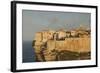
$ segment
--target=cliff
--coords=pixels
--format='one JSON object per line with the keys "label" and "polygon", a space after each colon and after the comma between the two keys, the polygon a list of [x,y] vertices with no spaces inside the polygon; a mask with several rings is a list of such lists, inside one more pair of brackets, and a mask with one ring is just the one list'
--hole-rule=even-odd
{"label": "cliff", "polygon": [[57,61],[66,60],[73,60],[86,59],[90,59],[91,46],[90,43],[91,45],[90,31],[85,30],[81,30],[75,31],[76,30],[68,31],[62,31],[64,30],[56,31],[48,31],[50,30],[47,31],[37,32],[35,36],[34,42],[35,40],[35,42],[33,46],[34,50],[35,50],[36,58],[37,61],[55,61],[59,60]]}

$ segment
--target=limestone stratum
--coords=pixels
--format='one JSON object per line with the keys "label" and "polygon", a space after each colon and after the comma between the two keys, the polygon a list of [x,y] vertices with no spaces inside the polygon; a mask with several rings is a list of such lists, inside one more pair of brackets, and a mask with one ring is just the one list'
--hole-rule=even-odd
{"label": "limestone stratum", "polygon": [[35,33],[35,38],[33,40],[32,46],[35,51],[35,56],[36,62],[40,62],[53,61],[60,61],[75,60],[84,60],[91,59],[91,30],[89,29],[84,29],[80,28],[82,29],[78,28],[80,29],[68,30],[60,29],[56,31],[54,30],[45,30],[38,32]]}

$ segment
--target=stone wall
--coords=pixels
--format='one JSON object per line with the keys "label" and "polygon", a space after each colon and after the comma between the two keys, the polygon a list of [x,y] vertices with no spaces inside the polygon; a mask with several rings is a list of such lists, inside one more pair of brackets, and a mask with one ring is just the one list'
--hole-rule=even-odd
{"label": "stone wall", "polygon": [[47,43],[47,50],[50,50],[48,51],[55,49],[61,51],[62,50],[66,50],[76,52],[90,52],[91,48],[91,47],[90,43],[91,45],[90,41],[91,43],[90,38],[86,38],[88,37],[84,38],[67,38],[64,40],[48,40]]}

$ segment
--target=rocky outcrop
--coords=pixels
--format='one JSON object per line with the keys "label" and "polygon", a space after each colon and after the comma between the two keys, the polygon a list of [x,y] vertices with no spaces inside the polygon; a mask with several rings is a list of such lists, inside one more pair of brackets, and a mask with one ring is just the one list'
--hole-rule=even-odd
{"label": "rocky outcrop", "polygon": [[75,30],[67,31],[63,30],[55,31],[48,30],[46,31],[37,32],[35,36],[33,47],[35,51],[36,59],[36,61],[44,62],[45,61],[56,61],[69,60],[73,60],[86,59],[90,59],[91,46],[90,43],[91,43],[90,39],[91,41],[90,36],[90,31],[88,30]]}

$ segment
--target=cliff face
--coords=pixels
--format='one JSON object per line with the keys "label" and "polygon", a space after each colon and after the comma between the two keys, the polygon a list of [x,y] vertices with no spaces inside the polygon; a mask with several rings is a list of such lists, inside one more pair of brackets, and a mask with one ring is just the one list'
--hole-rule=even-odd
{"label": "cliff face", "polygon": [[55,49],[59,51],[64,50],[66,50],[76,52],[88,52],[92,49],[89,48],[91,47],[90,44],[90,38],[67,38],[67,39],[59,41],[58,40],[56,41],[52,40],[48,40],[47,44],[47,48],[48,50],[52,50]]}
{"label": "cliff face", "polygon": [[68,31],[61,31],[63,30],[59,31],[55,32],[57,31],[50,32],[52,31],[44,31],[36,33],[35,37],[34,41],[35,39],[35,42],[33,46],[33,47],[35,50],[36,56],[36,60],[39,61],[56,61],[69,60],[73,60],[86,59],[90,59],[91,46],[90,43],[91,45],[90,36],[90,32],[85,30],[83,31],[84,30],[80,31],[72,31],[66,32]]}

